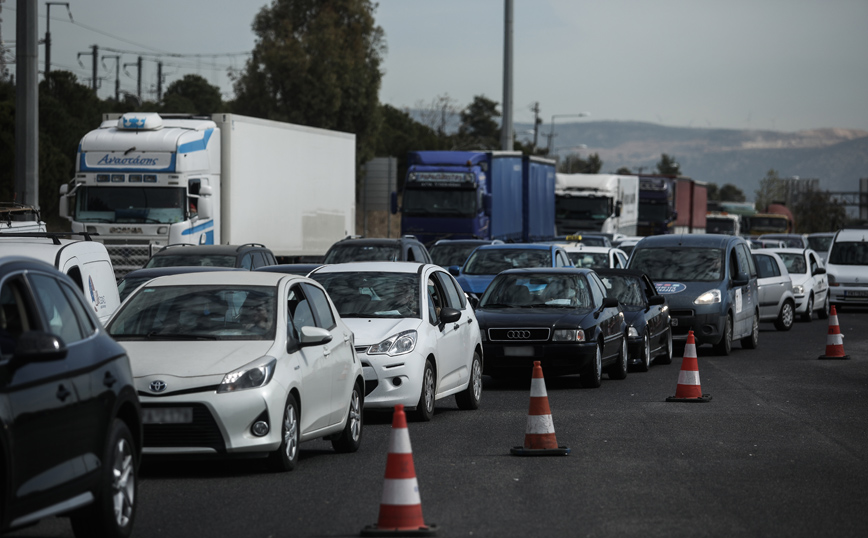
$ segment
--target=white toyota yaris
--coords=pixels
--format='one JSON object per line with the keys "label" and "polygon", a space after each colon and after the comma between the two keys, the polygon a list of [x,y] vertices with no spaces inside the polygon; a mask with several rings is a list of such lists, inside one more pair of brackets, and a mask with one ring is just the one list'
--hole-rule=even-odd
{"label": "white toyota yaris", "polygon": [[268,453],[275,470],[292,470],[296,465],[300,442],[327,436],[338,452],[353,452],[361,445],[364,375],[353,348],[353,333],[343,322],[322,287],[306,277],[278,273],[230,271],[174,275],[155,278],[137,289],[108,323],[107,330],[128,352],[142,406],[145,454],[223,454]]}
{"label": "white toyota yaris", "polygon": [[483,357],[480,333],[474,312],[464,293],[453,277],[440,266],[409,262],[357,262],[323,266],[308,276],[324,285],[340,314],[355,335],[356,351],[364,366],[367,385],[365,400],[366,408],[391,408],[398,403],[414,410],[421,421],[432,419],[435,401],[454,394],[460,409],[477,409],[481,398]]}

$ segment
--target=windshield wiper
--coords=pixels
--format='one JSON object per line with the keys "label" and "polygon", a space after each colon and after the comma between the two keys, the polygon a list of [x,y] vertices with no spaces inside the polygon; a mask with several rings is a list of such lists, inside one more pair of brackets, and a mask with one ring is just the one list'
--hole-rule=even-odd
{"label": "windshield wiper", "polygon": [[505,304],[499,303],[487,303],[483,305],[479,305],[479,308],[508,308],[514,306],[514,305]]}

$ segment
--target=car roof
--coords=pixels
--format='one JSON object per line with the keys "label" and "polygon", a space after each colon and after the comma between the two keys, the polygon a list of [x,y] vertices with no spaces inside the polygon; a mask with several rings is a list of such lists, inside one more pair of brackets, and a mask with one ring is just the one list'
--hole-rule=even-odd
{"label": "car roof", "polygon": [[306,274],[313,270],[323,266],[323,264],[315,263],[307,264],[309,263],[298,263],[294,264],[280,264],[263,266],[252,269],[255,271],[260,271],[293,274]]}
{"label": "car roof", "polygon": [[421,271],[423,267],[428,266],[441,269],[440,266],[418,262],[402,261],[362,261],[360,262],[353,262],[325,265],[315,270],[313,274],[341,273],[346,272],[381,272],[404,273],[416,273]]}
{"label": "car roof", "polygon": [[593,246],[584,245],[580,243],[578,244],[564,245],[560,245],[567,253],[579,252],[602,253],[608,253],[612,251],[622,251],[617,247]]}
{"label": "car roof", "polygon": [[536,267],[534,268],[518,268],[508,269],[498,273],[498,275],[509,274],[585,274],[596,272],[592,269],[588,268],[562,267]]}
{"label": "car roof", "polygon": [[82,254],[86,252],[106,254],[104,244],[95,241],[60,239],[56,239],[36,234],[32,238],[26,237],[4,237],[0,233],[0,248],[4,247],[14,249],[15,255],[22,255],[38,259],[52,265],[57,264],[59,251],[69,248],[74,248],[74,253]]}
{"label": "car roof", "polygon": [[31,268],[36,267],[53,272],[57,272],[57,269],[52,265],[42,260],[27,256],[17,255],[2,255],[0,258],[0,265],[5,269],[14,270],[20,268]]}
{"label": "car roof", "polygon": [[246,269],[230,267],[196,266],[173,266],[169,267],[147,268],[137,269],[129,272],[121,279],[136,278],[155,278],[159,276],[163,276],[176,274],[208,272],[215,271],[246,271]]}
{"label": "car roof", "polygon": [[442,239],[435,242],[432,246],[445,245],[480,245],[499,244],[503,244],[503,242],[498,240],[472,239]]}
{"label": "car roof", "polygon": [[193,273],[185,273],[162,276],[149,282],[152,286],[205,285],[227,285],[276,286],[282,279],[305,278],[299,275],[290,275],[282,273],[257,272],[253,271],[227,271],[217,271]]}
{"label": "car roof", "polygon": [[257,244],[231,245],[203,245],[181,244],[175,244],[164,247],[152,256],[156,256],[187,255],[193,253],[205,255],[233,255],[251,250],[270,250],[263,245]]}
{"label": "car roof", "polygon": [[841,229],[836,234],[835,241],[846,241],[850,242],[859,241],[868,241],[868,229]]}
{"label": "car roof", "polygon": [[509,243],[507,244],[500,244],[482,245],[477,248],[477,251],[484,250],[545,250],[549,251],[555,248],[564,248],[560,245],[552,244],[524,243]]}
{"label": "car roof", "polygon": [[785,248],[781,248],[761,249],[759,250],[765,250],[774,252],[778,253],[793,254],[802,254],[808,252],[814,252],[813,249],[807,248],[798,248],[789,247]]}
{"label": "car roof", "polygon": [[708,247],[721,248],[732,242],[744,242],[745,240],[739,237],[735,236],[720,234],[670,234],[664,235],[650,236],[643,239],[636,245],[636,248],[645,247],[645,248],[662,247],[682,246],[693,247]]}
{"label": "car roof", "polygon": [[419,243],[418,239],[412,238],[403,237],[399,238],[345,238],[333,244],[332,247],[349,244],[372,245],[398,245],[404,242],[410,242]]}

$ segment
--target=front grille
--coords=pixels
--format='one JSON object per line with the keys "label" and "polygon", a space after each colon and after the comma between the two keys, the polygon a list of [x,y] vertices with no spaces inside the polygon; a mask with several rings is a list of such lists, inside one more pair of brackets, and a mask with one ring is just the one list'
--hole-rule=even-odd
{"label": "front grille", "polygon": [[[144,437],[143,442],[144,447],[168,447],[172,448],[189,447],[202,447],[215,449],[219,452],[225,452],[225,442],[214,418],[208,408],[202,404],[185,404],[184,407],[191,407],[193,411],[193,419],[191,423],[177,424],[143,424]],[[165,405],[148,405],[142,407],[179,407],[178,403]]]}
{"label": "front grille", "polygon": [[488,337],[491,342],[543,342],[549,340],[550,328],[493,328],[488,330]]}
{"label": "front grille", "polygon": [[106,240],[105,245],[111,259],[115,274],[116,279],[120,279],[130,271],[142,268],[149,259],[151,255],[151,248],[150,244],[113,244]]}
{"label": "front grille", "polygon": [[694,311],[689,309],[679,310],[674,309],[670,309],[670,316],[679,318],[690,317],[694,317]]}

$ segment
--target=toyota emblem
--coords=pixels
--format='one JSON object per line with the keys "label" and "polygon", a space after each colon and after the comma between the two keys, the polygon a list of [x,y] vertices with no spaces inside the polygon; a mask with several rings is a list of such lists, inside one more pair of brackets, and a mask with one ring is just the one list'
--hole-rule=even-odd
{"label": "toyota emblem", "polygon": [[526,339],[530,338],[530,331],[526,330],[511,330],[507,332],[507,338],[512,339]]}
{"label": "toyota emblem", "polygon": [[156,380],[151,382],[149,386],[151,391],[159,393],[165,390],[167,386],[165,382],[161,380]]}

